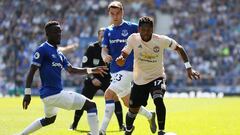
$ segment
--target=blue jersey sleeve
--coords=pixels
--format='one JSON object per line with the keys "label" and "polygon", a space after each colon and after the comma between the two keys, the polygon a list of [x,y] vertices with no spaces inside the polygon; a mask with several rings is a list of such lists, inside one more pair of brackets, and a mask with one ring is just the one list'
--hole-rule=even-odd
{"label": "blue jersey sleeve", "polygon": [[41,67],[41,65],[43,61],[44,55],[45,55],[44,48],[40,47],[34,52],[32,60],[32,64],[37,66],[40,67]]}
{"label": "blue jersey sleeve", "polygon": [[108,47],[109,45],[109,33],[108,35],[109,32],[107,28],[104,32],[104,35],[102,43],[102,47]]}
{"label": "blue jersey sleeve", "polygon": [[67,58],[62,54],[63,59],[63,63],[62,64],[64,69],[65,69],[71,65]]}

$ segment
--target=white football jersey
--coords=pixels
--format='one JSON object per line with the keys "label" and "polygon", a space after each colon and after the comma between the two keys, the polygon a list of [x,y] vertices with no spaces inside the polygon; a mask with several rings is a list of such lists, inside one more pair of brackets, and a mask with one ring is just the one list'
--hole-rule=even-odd
{"label": "white football jersey", "polygon": [[177,45],[177,43],[175,40],[164,35],[153,34],[151,40],[147,42],[144,42],[141,38],[139,33],[135,33],[130,36],[129,37],[127,41],[127,45],[121,50],[128,54],[133,50],[134,52],[134,58],[133,79],[135,84],[141,85],[146,84],[160,77],[165,77],[163,61],[164,49],[167,48],[175,49]]}

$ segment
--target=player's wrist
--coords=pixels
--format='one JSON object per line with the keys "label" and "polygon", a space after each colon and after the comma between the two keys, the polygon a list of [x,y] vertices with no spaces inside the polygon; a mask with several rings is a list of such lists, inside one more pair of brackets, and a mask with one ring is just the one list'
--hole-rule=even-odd
{"label": "player's wrist", "polygon": [[87,74],[89,74],[93,73],[92,68],[86,68]]}
{"label": "player's wrist", "polygon": [[188,61],[184,63],[186,69],[188,69],[192,67],[189,61]]}
{"label": "player's wrist", "polygon": [[25,88],[24,93],[26,95],[31,95],[31,88]]}

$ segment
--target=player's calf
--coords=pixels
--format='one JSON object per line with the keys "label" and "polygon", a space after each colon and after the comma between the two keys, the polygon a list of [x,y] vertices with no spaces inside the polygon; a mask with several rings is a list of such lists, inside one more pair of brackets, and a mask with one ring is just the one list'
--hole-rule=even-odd
{"label": "player's calf", "polygon": [[41,124],[43,125],[41,126],[46,126],[51,124],[55,122],[56,118],[56,114],[55,116],[48,118],[44,118],[40,120]]}

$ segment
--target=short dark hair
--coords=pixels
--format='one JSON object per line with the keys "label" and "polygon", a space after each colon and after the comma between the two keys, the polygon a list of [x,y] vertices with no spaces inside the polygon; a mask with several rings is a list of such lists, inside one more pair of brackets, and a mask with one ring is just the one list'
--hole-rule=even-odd
{"label": "short dark hair", "polygon": [[140,27],[144,24],[148,24],[153,27],[154,23],[153,18],[148,16],[144,16],[140,18],[139,21],[139,27]]}
{"label": "short dark hair", "polygon": [[60,25],[58,21],[50,21],[46,23],[45,28],[46,33],[50,27],[54,25]]}

